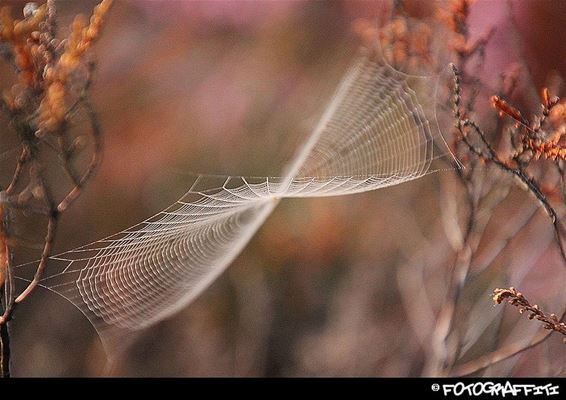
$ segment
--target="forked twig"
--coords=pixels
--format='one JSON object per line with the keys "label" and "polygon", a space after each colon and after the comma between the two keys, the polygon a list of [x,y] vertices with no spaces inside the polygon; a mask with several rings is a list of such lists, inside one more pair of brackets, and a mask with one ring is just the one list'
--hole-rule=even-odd
{"label": "forked twig", "polygon": [[[545,210],[551,221],[553,228],[557,245],[564,265],[566,268],[566,251],[563,244],[562,233],[562,226],[557,216],[557,213],[533,178],[529,176],[520,163],[514,167],[501,160],[496,152],[487,139],[485,134],[476,122],[464,117],[460,107],[461,91],[459,71],[455,65],[450,64],[454,77],[454,96],[453,100],[454,106],[453,112],[456,119],[456,127],[461,136],[462,141],[468,148],[471,152],[484,161],[492,163],[505,172],[511,174],[520,180],[535,197]],[[466,128],[471,128],[484,146],[486,151],[472,144],[469,139],[469,135]]]}

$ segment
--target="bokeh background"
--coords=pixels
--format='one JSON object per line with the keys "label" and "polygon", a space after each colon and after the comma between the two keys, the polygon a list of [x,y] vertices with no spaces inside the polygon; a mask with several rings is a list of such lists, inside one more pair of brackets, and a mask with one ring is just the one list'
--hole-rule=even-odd
{"label": "bokeh background", "polygon": [[[351,27],[359,17],[382,22],[389,16],[390,4],[385,1],[181,1],[117,0],[96,50],[98,62],[93,98],[105,131],[106,149],[102,169],[76,205],[63,218],[55,250],[62,251],[105,237],[149,217],[183,195],[197,172],[228,175],[277,176],[312,128],[360,44]],[[175,316],[143,332],[133,347],[114,364],[113,374],[135,376],[408,376],[422,374],[435,320],[435,307],[440,301],[452,260],[441,220],[447,202],[438,194],[449,186],[450,170],[396,187],[353,196],[283,202],[229,269],[197,300]],[[71,376],[104,374],[106,359],[94,330],[77,310],[58,296],[40,290],[19,308],[13,324],[13,369],[16,376]],[[531,90],[545,83],[553,70],[566,76],[565,3],[558,1],[514,1],[516,23],[512,26],[504,1],[477,1],[472,9],[471,33],[478,36],[492,25],[498,28],[486,52],[486,75],[496,80],[500,71],[520,53],[516,41],[525,38],[521,50],[533,73]],[[519,250],[500,262],[490,282],[477,282],[470,294],[478,308],[459,310],[470,317],[500,318],[503,311],[492,307],[489,296],[494,281],[503,285],[531,275],[528,292],[558,313],[565,304],[563,293],[564,271],[552,269],[558,262],[550,246],[552,233],[542,214],[518,243]],[[491,373],[538,375],[557,373],[548,359],[548,351],[557,364],[566,362],[566,350],[555,337],[541,349],[529,354],[529,364],[516,357]],[[91,13],[94,1],[59,1],[60,25],[63,30],[77,13]],[[515,309],[510,311],[515,336],[534,334],[538,325],[513,319]],[[521,192],[509,199],[507,217],[531,199]],[[414,2],[413,7],[426,15],[430,2]],[[13,143],[4,135],[2,144],[7,151]]]}

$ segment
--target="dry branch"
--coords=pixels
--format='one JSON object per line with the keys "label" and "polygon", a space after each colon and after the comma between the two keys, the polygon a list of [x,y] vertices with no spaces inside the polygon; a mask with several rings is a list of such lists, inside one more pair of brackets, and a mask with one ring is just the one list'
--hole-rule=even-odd
{"label": "dry branch", "polygon": [[[80,195],[82,191],[95,174],[101,162],[103,150],[102,131],[98,118],[89,98],[94,68],[91,51],[93,45],[99,37],[112,1],[103,0],[95,7],[89,22],[81,15],[75,16],[68,38],[57,38],[57,12],[54,0],[48,0],[39,7],[30,2],[23,8],[23,19],[15,19],[9,6],[0,8],[0,43],[5,47],[4,60],[15,69],[16,79],[11,88],[3,93],[0,103],[20,141],[21,150],[9,186],[0,194],[0,285],[4,294],[3,311],[0,317],[0,327],[2,331],[2,376],[9,376],[9,322],[17,305],[26,299],[41,281],[53,249],[60,217]],[[10,209],[22,211],[27,215],[48,217],[42,252],[33,279],[21,293],[16,294],[11,264],[13,250],[9,245],[11,234],[6,216]],[[89,133],[92,142],[91,159],[83,172],[74,162],[81,149],[73,145],[74,141],[71,131],[74,116],[78,109],[84,110],[90,121]],[[55,168],[44,155],[54,151],[63,163],[61,180],[67,178],[73,187],[59,199],[54,194],[60,182],[52,182],[47,179],[47,170]]]}

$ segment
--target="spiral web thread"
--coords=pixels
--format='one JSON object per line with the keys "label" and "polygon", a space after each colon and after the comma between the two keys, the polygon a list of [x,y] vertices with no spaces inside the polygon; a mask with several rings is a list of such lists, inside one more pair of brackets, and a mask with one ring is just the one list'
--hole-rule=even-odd
{"label": "spiral web thread", "polygon": [[379,58],[363,55],[347,73],[313,133],[280,178],[226,177],[220,188],[200,189],[206,178],[199,177],[187,193],[170,207],[141,223],[100,241],[62,253],[50,259],[47,276],[41,282],[42,286],[66,298],[86,316],[98,332],[107,351],[114,350],[123,345],[128,334],[150,326],[171,315],[192,301],[234,260],[282,198],[332,196],[362,192],[397,184],[420,177],[429,172],[433,159],[450,155],[447,147],[440,151],[433,144],[439,137],[436,126],[432,129],[426,110],[432,107],[435,78],[416,78],[397,72]]}

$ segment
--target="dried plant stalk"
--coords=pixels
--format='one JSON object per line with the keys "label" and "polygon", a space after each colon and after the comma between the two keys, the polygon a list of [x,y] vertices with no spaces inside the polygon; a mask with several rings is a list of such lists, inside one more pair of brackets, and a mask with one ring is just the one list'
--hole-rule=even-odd
{"label": "dried plant stalk", "polygon": [[[48,0],[40,6],[30,3],[23,8],[23,19],[13,18],[11,9],[7,6],[0,8],[0,41],[7,49],[5,59],[14,69],[16,78],[11,87],[2,93],[0,108],[7,116],[20,141],[21,151],[11,181],[6,190],[0,192],[0,286],[4,292],[3,312],[0,318],[0,327],[2,331],[2,376],[9,376],[9,333],[7,325],[13,315],[16,305],[25,300],[37,286],[47,266],[55,240],[60,216],[77,199],[100,165],[103,150],[102,131],[95,111],[89,99],[94,63],[91,53],[92,46],[100,36],[102,28],[113,0],[103,0],[95,7],[89,22],[81,15],[76,16],[70,30],[69,37],[62,39],[57,37],[55,0]],[[26,215],[41,216],[47,218],[47,224],[42,253],[33,278],[22,292],[17,295],[11,268],[12,250],[9,244],[12,240],[6,216],[11,209],[23,211]],[[76,171],[75,161],[82,147],[75,145],[80,138],[74,138],[71,132],[72,117],[78,109],[83,109],[90,121],[90,136],[93,144],[90,162],[83,171]],[[73,187],[59,199],[54,195],[56,182],[49,181],[46,171],[58,166],[49,164],[49,158],[43,156],[54,151],[63,163],[63,178],[69,178]]]}
{"label": "dried plant stalk", "polygon": [[506,302],[517,308],[521,314],[527,313],[529,319],[531,320],[535,319],[542,322],[544,329],[554,331],[566,336],[566,324],[560,321],[559,317],[554,314],[547,314],[536,304],[532,305],[524,296],[524,295],[513,287],[506,289],[502,289],[498,288],[494,290],[493,297],[494,303],[499,304]]}

